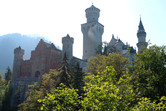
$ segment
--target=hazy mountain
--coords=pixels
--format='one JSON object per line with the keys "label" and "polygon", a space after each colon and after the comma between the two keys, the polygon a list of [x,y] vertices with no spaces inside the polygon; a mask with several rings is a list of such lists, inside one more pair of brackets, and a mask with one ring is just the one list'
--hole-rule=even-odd
{"label": "hazy mountain", "polygon": [[17,33],[12,33],[14,34],[8,34],[0,36],[0,72],[4,74],[4,71],[5,73],[7,67],[8,67],[9,65],[12,70],[14,55],[14,49],[17,47],[21,46],[21,48],[25,50],[24,59],[29,58],[30,58],[31,51],[34,50],[40,39],[44,37],[40,37],[34,36],[36,37],[26,35],[22,35]]}

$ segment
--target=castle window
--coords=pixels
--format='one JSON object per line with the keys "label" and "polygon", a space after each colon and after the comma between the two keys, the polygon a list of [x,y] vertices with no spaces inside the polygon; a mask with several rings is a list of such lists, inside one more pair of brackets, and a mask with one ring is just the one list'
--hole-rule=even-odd
{"label": "castle window", "polygon": [[37,79],[40,75],[40,72],[38,71],[35,72],[35,76]]}

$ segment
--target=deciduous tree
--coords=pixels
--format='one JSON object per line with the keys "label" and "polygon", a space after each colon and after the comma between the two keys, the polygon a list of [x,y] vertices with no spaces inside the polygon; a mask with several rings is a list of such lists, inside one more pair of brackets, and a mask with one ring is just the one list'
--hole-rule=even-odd
{"label": "deciduous tree", "polygon": [[128,62],[126,58],[122,55],[119,53],[111,53],[107,56],[103,55],[98,55],[94,57],[90,58],[90,59],[87,64],[88,65],[87,67],[87,71],[90,75],[91,74],[97,75],[99,73],[97,72],[101,72],[108,66],[113,66],[113,67],[115,70],[117,74],[118,75],[116,75],[118,79],[119,79],[122,74],[125,73],[127,64]]}
{"label": "deciduous tree", "polygon": [[135,66],[133,66],[130,70],[131,75],[132,73],[133,78],[133,82],[135,87],[139,89],[139,94],[140,92],[141,96],[150,98],[153,100],[161,97],[162,96],[166,96],[166,59],[166,47],[164,46],[160,47],[156,46],[152,46],[137,55],[135,63],[136,63]]}

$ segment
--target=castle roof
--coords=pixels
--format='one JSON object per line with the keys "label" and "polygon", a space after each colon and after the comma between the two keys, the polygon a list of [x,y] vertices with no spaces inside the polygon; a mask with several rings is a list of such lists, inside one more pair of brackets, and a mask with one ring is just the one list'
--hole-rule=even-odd
{"label": "castle roof", "polygon": [[58,50],[60,49],[57,49],[55,45],[52,43],[48,43],[46,42],[42,39],[41,38],[36,48],[40,46],[44,46],[44,47],[52,49]]}
{"label": "castle roof", "polygon": [[140,22],[138,27],[139,29],[138,30],[146,31],[144,29],[144,26],[143,26],[141,18],[140,17]]}
{"label": "castle roof", "polygon": [[68,33],[66,37],[70,38],[69,34]]}
{"label": "castle roof", "polygon": [[96,11],[100,12],[100,9],[96,8],[92,3],[91,7],[87,8],[85,11],[87,12],[92,11]]}
{"label": "castle roof", "polygon": [[71,38],[69,34],[66,35],[66,36],[62,38],[62,44],[64,41],[68,41],[69,43],[69,41],[73,43],[74,43],[74,40],[72,36]]}

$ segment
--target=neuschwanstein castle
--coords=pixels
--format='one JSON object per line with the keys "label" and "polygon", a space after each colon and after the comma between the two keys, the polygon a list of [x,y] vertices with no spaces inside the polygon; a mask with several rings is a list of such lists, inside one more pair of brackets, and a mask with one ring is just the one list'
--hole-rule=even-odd
{"label": "neuschwanstein castle", "polygon": [[[62,38],[62,43],[63,45],[62,50],[57,49],[54,45],[55,44],[50,44],[45,42],[41,39],[35,49],[31,52],[31,56],[29,60],[23,60],[24,50],[19,47],[14,50],[14,56],[13,73],[12,77],[13,87],[17,87],[19,83],[22,83],[23,87],[23,91],[22,96],[23,98],[25,94],[25,92],[28,88],[27,85],[32,84],[38,80],[44,73],[49,73],[49,69],[57,69],[65,52],[67,56],[67,58],[71,61],[80,62],[81,67],[86,67],[86,63],[90,57],[92,57],[96,55],[96,49],[102,42],[102,37],[104,30],[104,25],[103,25],[98,21],[100,13],[100,9],[97,8],[93,5],[90,7],[85,10],[86,14],[87,22],[81,25],[81,30],[83,34],[83,55],[82,59],[77,58],[73,56],[73,47],[74,39],[68,35]],[[120,39],[116,39],[112,34],[112,38],[108,44],[110,48],[114,48],[114,52],[119,52],[121,53],[131,61],[132,61],[133,57],[136,52],[136,50],[132,47],[127,44],[124,44]],[[139,24],[137,33],[138,43],[137,42],[138,52],[142,48],[146,48],[147,46],[146,37],[146,33],[143,25],[141,19]],[[14,93],[16,89],[17,88],[14,88]]]}

